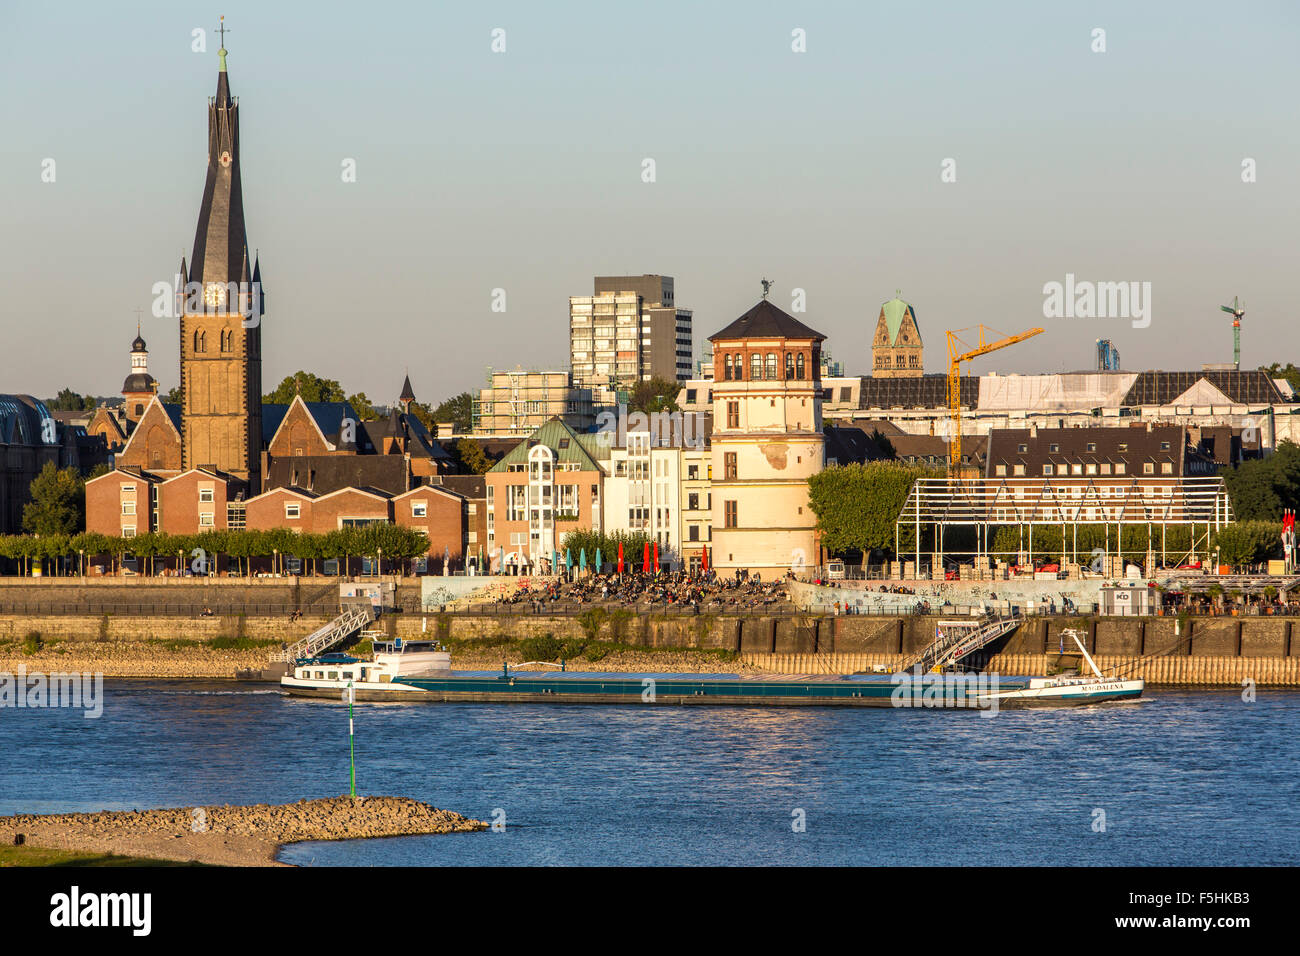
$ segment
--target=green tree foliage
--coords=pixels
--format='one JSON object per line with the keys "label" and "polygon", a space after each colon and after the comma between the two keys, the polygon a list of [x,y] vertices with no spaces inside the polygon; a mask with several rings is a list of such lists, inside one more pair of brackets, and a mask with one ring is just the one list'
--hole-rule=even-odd
{"label": "green tree foliage", "polygon": [[1289,362],[1284,366],[1280,363],[1274,363],[1268,366],[1261,366],[1261,370],[1267,372],[1271,378],[1282,378],[1289,382],[1293,389],[1300,392],[1300,368]]}
{"label": "green tree foliage", "polygon": [[25,531],[38,535],[74,534],[83,528],[85,512],[84,482],[75,468],[58,469],[53,462],[48,462],[30,485],[31,500],[23,508],[23,527]]}
{"label": "green tree foliage", "polygon": [[472,409],[474,397],[470,392],[463,392],[444,401],[430,412],[430,422],[425,422],[426,426],[432,428],[432,424],[450,422],[454,423],[456,432],[461,434],[469,432],[472,426]]}
{"label": "green tree foliage", "polygon": [[202,548],[207,555],[233,559],[238,573],[249,573],[251,559],[290,555],[314,562],[319,559],[383,555],[386,568],[427,553],[430,546],[426,533],[383,521],[361,527],[340,529],[323,534],[296,533],[288,529],[211,531],[195,535],[175,535],[153,532],[126,538],[92,533],[0,536],[0,557],[16,561],[25,571],[33,561],[78,556],[83,552],[88,557],[133,555],[142,560],[141,570],[148,574],[164,566],[191,568],[195,550]]}
{"label": "green tree foliage", "polygon": [[166,393],[160,395],[159,401],[165,404],[182,405],[182,390],[179,383]]}
{"label": "green tree foliage", "polygon": [[1300,447],[1289,441],[1281,441],[1274,453],[1265,458],[1246,461],[1224,472],[1223,476],[1232,502],[1234,518],[1238,521],[1280,521],[1285,508],[1296,508],[1300,502]]}
{"label": "green tree foliage", "polygon": [[679,383],[655,377],[648,381],[641,381],[632,386],[629,394],[628,405],[629,412],[637,411],[647,413],[662,411],[671,412],[680,410],[675,401],[682,387]]}
{"label": "green tree foliage", "polygon": [[300,394],[304,402],[342,402],[347,400],[345,393],[338,381],[320,378],[314,374],[300,371],[282,380],[275,390],[263,397],[265,403],[290,404],[295,396]]}
{"label": "green tree foliage", "polygon": [[353,395],[348,397],[347,401],[362,421],[371,421],[377,418],[378,413],[373,405],[369,400],[364,392],[358,392]]}
{"label": "green tree foliage", "polygon": [[1241,521],[1223,527],[1211,536],[1211,547],[1218,549],[1220,562],[1235,567],[1240,567],[1260,564],[1272,558],[1280,558],[1282,554],[1280,535],[1282,523],[1266,521]]}
{"label": "green tree foliage", "polygon": [[[817,519],[823,545],[831,555],[845,555],[878,550],[892,554],[895,543],[895,523],[914,481],[919,478],[943,477],[941,469],[879,461],[829,467],[809,478],[809,504]],[[909,537],[902,547],[910,543]]]}
{"label": "green tree foliage", "polygon": [[54,399],[47,399],[44,403],[51,411],[91,411],[96,407],[96,399],[92,396],[79,394],[68,388],[62,388]]}
{"label": "green tree foliage", "polygon": [[463,469],[467,473],[479,475],[485,474],[495,463],[478,442],[471,438],[456,439],[454,446],[454,453],[458,459]]}
{"label": "green tree foliage", "polygon": [[624,531],[602,532],[591,530],[573,530],[564,535],[557,550],[560,563],[564,563],[566,550],[571,551],[575,569],[578,565],[581,552],[586,551],[589,568],[593,566],[597,550],[601,552],[602,562],[616,567],[619,543],[623,543],[625,564],[639,570],[643,556],[645,543],[652,541],[645,533]]}

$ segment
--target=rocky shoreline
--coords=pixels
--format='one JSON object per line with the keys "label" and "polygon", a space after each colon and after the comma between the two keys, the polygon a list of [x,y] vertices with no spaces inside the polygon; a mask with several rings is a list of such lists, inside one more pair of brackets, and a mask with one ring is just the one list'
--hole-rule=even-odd
{"label": "rocky shoreline", "polygon": [[279,805],[218,806],[42,815],[30,813],[0,818],[0,841],[11,846],[21,836],[24,843],[53,849],[154,858],[228,866],[280,866],[275,857],[281,845],[292,842],[473,832],[487,829],[488,824],[408,798],[387,796],[353,797],[346,795]]}
{"label": "rocky shoreline", "polygon": [[[239,670],[260,670],[267,666],[268,649],[215,649],[198,641],[179,648],[149,641],[125,642],[70,642],[48,645],[33,654],[24,654],[16,646],[0,647],[0,673],[17,673],[22,666],[29,673],[98,673],[107,678],[231,680]],[[623,672],[700,673],[762,672],[759,668],[728,655],[688,650],[613,650],[594,661],[581,657],[567,662],[570,670]],[[499,645],[481,648],[461,648],[453,651],[453,667],[459,670],[499,670],[503,659],[519,662],[519,650]]]}

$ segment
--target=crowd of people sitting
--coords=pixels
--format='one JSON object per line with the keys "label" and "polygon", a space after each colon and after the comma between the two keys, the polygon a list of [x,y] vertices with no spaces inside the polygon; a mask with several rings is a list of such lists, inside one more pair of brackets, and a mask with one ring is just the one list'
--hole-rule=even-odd
{"label": "crowd of people sitting", "polygon": [[526,605],[539,612],[564,604],[621,607],[691,608],[694,613],[739,609],[758,610],[788,602],[784,578],[765,582],[759,574],[752,575],[738,571],[733,575],[718,576],[712,569],[706,572],[668,571],[649,573],[634,571],[623,573],[593,573],[570,580],[539,581],[524,585],[497,600],[498,605]]}

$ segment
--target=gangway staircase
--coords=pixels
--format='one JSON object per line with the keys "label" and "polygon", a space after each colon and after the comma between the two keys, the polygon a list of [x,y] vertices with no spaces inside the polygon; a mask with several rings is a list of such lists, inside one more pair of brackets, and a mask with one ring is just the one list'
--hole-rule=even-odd
{"label": "gangway staircase", "polygon": [[919,667],[922,672],[945,669],[1013,630],[1023,622],[1016,616],[1005,617],[986,615],[974,628],[952,626],[946,632],[940,628],[939,635],[931,645],[905,659],[899,670],[911,670]]}
{"label": "gangway staircase", "polygon": [[272,663],[291,663],[301,659],[313,657],[338,644],[365,628],[377,615],[377,609],[367,601],[351,605],[329,623],[281,651],[273,652],[270,659]]}

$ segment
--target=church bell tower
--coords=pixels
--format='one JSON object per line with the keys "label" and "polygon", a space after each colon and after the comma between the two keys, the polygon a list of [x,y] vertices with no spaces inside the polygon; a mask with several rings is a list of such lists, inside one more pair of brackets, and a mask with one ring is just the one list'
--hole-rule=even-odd
{"label": "church bell tower", "polygon": [[182,469],[210,466],[247,481],[249,496],[260,492],[261,414],[261,324],[264,304],[259,263],[249,259],[242,204],[238,100],[230,95],[223,25],[216,95],[208,103],[208,149],[206,179],[191,260],[181,262],[180,350],[182,405]]}

